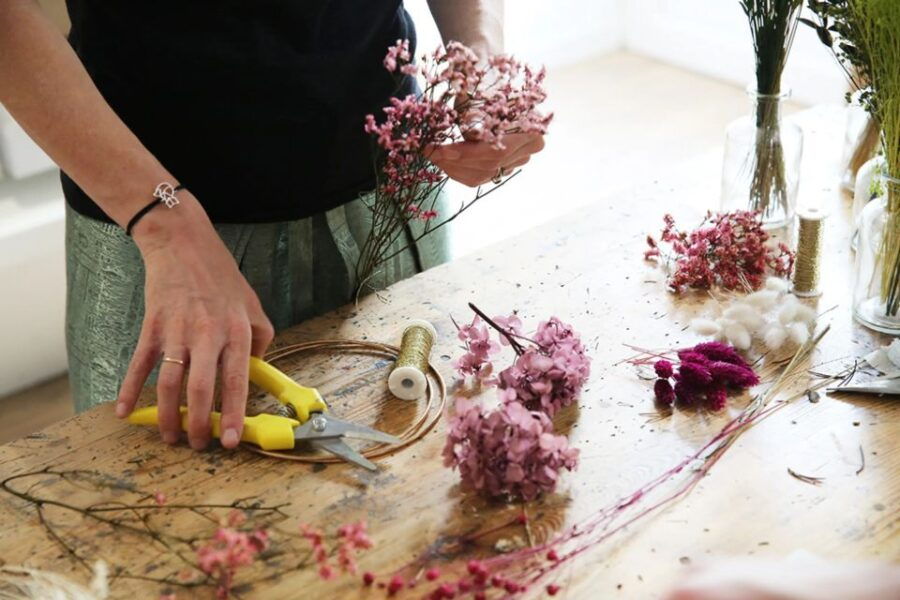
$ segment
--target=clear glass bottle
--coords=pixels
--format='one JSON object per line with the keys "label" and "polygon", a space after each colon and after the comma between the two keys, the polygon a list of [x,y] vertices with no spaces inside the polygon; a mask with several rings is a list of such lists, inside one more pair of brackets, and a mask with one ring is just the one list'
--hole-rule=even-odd
{"label": "clear glass bottle", "polygon": [[749,116],[742,117],[731,123],[726,130],[726,142],[723,166],[721,207],[723,211],[748,210],[760,212],[764,228],[771,229],[782,227],[792,222],[796,205],[803,140],[802,131],[796,124],[782,121],[782,102],[790,96],[789,92],[776,95],[759,94],[751,90],[752,111]]}
{"label": "clear glass bottle", "polygon": [[854,318],[862,324],[874,330],[893,335],[900,335],[900,179],[884,176],[886,194],[868,203],[860,213],[853,304]]}

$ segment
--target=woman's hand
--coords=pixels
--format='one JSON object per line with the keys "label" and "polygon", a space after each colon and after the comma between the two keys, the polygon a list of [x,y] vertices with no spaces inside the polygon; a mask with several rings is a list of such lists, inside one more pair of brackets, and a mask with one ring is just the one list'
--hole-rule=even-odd
{"label": "woman's hand", "polygon": [[483,184],[500,175],[508,175],[516,168],[526,164],[534,154],[543,149],[544,145],[543,135],[535,133],[514,133],[503,136],[504,149],[496,149],[489,143],[471,140],[432,147],[426,153],[428,158],[451,178],[470,187],[475,187]]}
{"label": "woman's hand", "polygon": [[232,256],[216,233],[196,199],[186,192],[178,193],[181,203],[172,210],[157,206],[134,227],[134,238],[141,250],[145,266],[145,314],[140,337],[117,401],[116,415],[123,418],[131,412],[149,374],[163,356],[183,361],[184,365],[173,362],[161,362],[157,386],[159,429],[163,440],[170,444],[177,442],[181,430],[179,408],[183,382],[187,377],[188,434],[191,447],[202,450],[208,443],[211,435],[210,420],[217,372],[221,373],[222,397],[221,444],[230,449],[240,441],[248,389],[249,355],[261,356],[272,340],[274,333],[257,297],[240,272]]}

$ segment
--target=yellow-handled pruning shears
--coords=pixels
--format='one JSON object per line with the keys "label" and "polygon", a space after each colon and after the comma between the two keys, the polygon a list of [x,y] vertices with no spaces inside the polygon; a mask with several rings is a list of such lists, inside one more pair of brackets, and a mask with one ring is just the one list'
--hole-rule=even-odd
{"label": "yellow-handled pruning shears", "polygon": [[[265,450],[292,450],[298,442],[304,442],[335,455],[344,460],[373,471],[378,469],[373,463],[345,443],[346,438],[367,440],[384,443],[399,443],[398,438],[369,427],[338,419],[326,414],[328,407],[317,389],[302,386],[270,364],[256,357],[250,357],[249,379],[278,399],[285,407],[286,416],[267,414],[245,416],[241,441],[252,443]],[[128,418],[129,423],[141,425],[158,425],[157,406],[136,409]],[[213,411],[210,417],[212,436],[219,438],[221,413]],[[182,429],[187,429],[187,407],[181,406]]]}

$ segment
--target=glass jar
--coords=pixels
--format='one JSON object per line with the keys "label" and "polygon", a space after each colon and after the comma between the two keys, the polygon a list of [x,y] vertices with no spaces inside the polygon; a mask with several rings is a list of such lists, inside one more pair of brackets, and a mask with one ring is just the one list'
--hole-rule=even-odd
{"label": "glass jar", "polygon": [[892,335],[900,335],[900,179],[884,176],[886,194],[869,202],[861,212],[859,224],[853,304],[854,318],[866,327]]}
{"label": "glass jar", "polygon": [[727,127],[725,151],[723,166],[721,206],[723,211],[748,210],[760,213],[764,229],[772,229],[782,227],[792,222],[796,205],[803,140],[802,131],[796,124],[782,121],[782,102],[790,96],[789,92],[774,95],[760,94],[749,90],[752,103],[751,115],[739,118]]}
{"label": "glass jar", "polygon": [[885,167],[884,156],[877,156],[864,163],[860,168],[855,179],[851,227],[851,248],[855,251],[857,246],[859,223],[862,211],[870,201],[883,195],[884,191],[883,175]]}

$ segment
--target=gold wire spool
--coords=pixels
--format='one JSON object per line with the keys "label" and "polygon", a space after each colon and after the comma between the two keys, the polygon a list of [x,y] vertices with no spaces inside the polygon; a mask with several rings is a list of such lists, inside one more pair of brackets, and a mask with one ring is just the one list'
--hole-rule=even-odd
{"label": "gold wire spool", "polygon": [[[426,369],[428,393],[424,396],[425,404],[420,416],[401,433],[387,432],[399,438],[400,442],[396,444],[374,444],[360,453],[370,460],[392,454],[416,442],[433,429],[443,412],[446,400],[446,384],[440,372],[429,362]],[[393,358],[400,357],[400,348],[391,345],[372,342],[349,340],[319,340],[281,347],[267,354],[265,360],[272,362],[311,351],[323,351],[378,354]],[[256,453],[270,457],[304,463],[316,463],[321,464],[344,463],[342,459],[328,455],[303,454],[281,451],[267,451],[251,444],[243,444],[246,448]]]}
{"label": "gold wire spool", "polygon": [[821,257],[824,235],[824,226],[825,214],[814,206],[798,213],[799,226],[796,259],[794,268],[792,293],[800,297],[811,297],[820,295],[819,284],[821,265]]}
{"label": "gold wire spool", "polygon": [[416,400],[424,395],[427,390],[427,374],[431,351],[436,338],[436,331],[432,324],[423,320],[412,320],[403,331],[400,353],[390,374],[388,381],[388,387],[393,395],[404,400]]}

